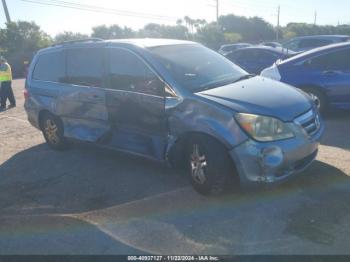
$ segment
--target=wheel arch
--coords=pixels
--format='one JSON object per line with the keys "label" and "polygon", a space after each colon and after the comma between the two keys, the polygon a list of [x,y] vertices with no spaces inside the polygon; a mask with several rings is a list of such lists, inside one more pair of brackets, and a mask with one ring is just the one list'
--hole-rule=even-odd
{"label": "wheel arch", "polygon": [[[48,115],[52,115],[56,117],[58,117],[50,111],[46,109],[43,109],[39,111],[38,117],[38,121],[40,129],[42,129],[42,123],[44,116]],[[62,124],[62,120],[60,118],[60,120]]]}
{"label": "wheel arch", "polygon": [[[174,167],[178,167],[182,168],[184,163],[185,163],[185,151],[188,144],[191,139],[191,138],[200,136],[205,137],[207,137],[215,141],[225,147],[225,148],[228,152],[231,148],[228,144],[223,142],[222,140],[207,132],[193,131],[188,131],[183,133],[179,136],[173,139],[172,140],[169,144],[168,149],[167,147],[166,157],[170,164]],[[233,165],[235,166],[235,162],[231,159]]]}

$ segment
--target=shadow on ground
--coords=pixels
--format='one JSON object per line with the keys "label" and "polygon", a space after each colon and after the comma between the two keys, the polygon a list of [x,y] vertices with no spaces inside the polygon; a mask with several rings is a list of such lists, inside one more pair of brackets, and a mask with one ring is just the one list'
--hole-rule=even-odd
{"label": "shadow on ground", "polygon": [[325,115],[324,118],[326,122],[326,130],[324,135],[322,139],[322,144],[324,145],[341,148],[346,150],[350,150],[350,111],[333,111],[335,112],[330,112]]}
{"label": "shadow on ground", "polygon": [[126,156],[112,152],[83,145],[76,145],[70,150],[63,152],[55,152],[49,149],[46,145],[42,144],[23,151],[15,155],[0,166],[0,207],[3,213],[57,213],[72,213],[104,208],[176,189],[187,185],[187,179],[181,174],[177,173],[164,166],[138,158]]}

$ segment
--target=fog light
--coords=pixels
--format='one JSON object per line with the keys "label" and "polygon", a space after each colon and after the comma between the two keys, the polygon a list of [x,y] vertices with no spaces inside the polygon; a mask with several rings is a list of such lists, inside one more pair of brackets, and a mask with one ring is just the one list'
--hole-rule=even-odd
{"label": "fog light", "polygon": [[260,157],[260,163],[262,167],[264,170],[269,169],[275,169],[281,166],[283,162],[284,158],[281,148],[277,147],[269,147],[261,150]]}

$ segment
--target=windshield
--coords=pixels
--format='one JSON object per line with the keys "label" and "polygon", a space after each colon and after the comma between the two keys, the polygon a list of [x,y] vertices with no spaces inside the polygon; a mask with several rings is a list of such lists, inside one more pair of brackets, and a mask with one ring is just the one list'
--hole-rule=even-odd
{"label": "windshield", "polygon": [[158,59],[170,74],[178,83],[192,92],[197,92],[217,87],[234,82],[248,74],[245,71],[228,60],[219,54],[203,46],[194,44],[190,44],[186,45],[181,45],[161,46],[150,48],[155,57]]}

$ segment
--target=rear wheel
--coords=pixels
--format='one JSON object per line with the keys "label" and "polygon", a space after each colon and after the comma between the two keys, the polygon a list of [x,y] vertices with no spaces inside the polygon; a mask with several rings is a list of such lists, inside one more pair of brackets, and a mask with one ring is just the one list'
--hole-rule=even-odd
{"label": "rear wheel", "polygon": [[43,133],[45,139],[47,143],[52,149],[59,150],[63,150],[67,148],[68,146],[67,140],[64,137],[64,133],[62,121],[58,117],[53,115],[54,114],[47,113],[42,117],[41,122],[41,129]]}
{"label": "rear wheel", "polygon": [[232,183],[234,172],[232,161],[228,155],[226,148],[212,138],[203,136],[197,136],[193,138],[189,144],[187,152],[189,175],[191,183],[195,190],[201,194],[205,195],[218,194],[222,193],[227,190]]}

